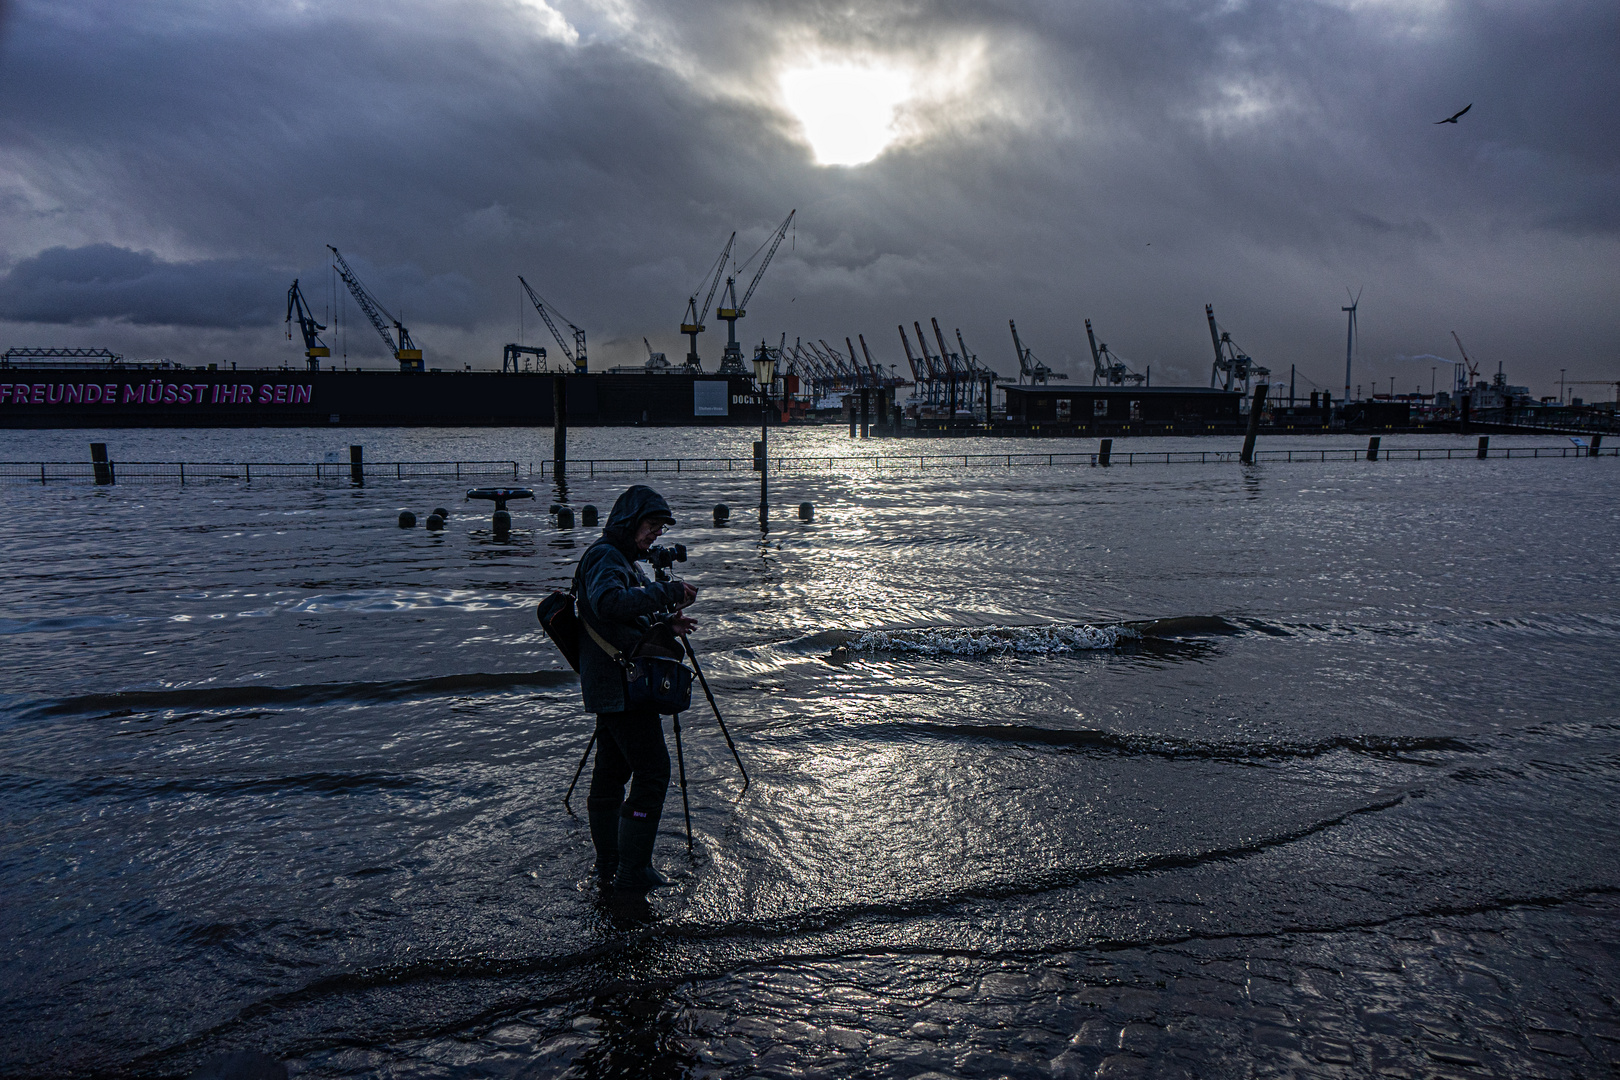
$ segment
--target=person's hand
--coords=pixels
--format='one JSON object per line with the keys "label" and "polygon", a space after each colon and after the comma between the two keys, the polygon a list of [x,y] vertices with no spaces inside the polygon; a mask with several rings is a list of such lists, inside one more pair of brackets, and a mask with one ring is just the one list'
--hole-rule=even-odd
{"label": "person's hand", "polygon": [[698,591],[698,587],[682,581],[678,583],[684,591],[684,598],[680,600],[676,603],[677,608],[683,608],[693,603],[697,597]]}
{"label": "person's hand", "polygon": [[669,622],[677,636],[684,636],[695,631],[698,627],[696,621],[685,615],[677,613]]}

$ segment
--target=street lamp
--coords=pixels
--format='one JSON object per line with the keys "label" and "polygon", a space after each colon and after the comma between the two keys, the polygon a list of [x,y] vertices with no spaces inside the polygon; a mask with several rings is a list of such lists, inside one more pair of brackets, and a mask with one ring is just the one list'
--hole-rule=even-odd
{"label": "street lamp", "polygon": [[761,480],[761,495],[759,513],[761,529],[768,528],[768,422],[770,414],[770,394],[774,384],[777,356],[762,342],[754,357],[753,364],[761,398],[761,438],[757,457]]}

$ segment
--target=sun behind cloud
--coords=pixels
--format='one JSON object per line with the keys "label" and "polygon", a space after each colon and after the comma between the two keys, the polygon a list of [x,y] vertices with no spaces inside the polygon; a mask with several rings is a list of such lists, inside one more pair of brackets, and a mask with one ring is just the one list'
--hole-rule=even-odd
{"label": "sun behind cloud", "polygon": [[785,71],[779,79],[783,103],[798,121],[818,164],[825,166],[857,166],[873,160],[898,138],[897,113],[913,95],[913,77],[897,67],[841,61],[824,62]]}

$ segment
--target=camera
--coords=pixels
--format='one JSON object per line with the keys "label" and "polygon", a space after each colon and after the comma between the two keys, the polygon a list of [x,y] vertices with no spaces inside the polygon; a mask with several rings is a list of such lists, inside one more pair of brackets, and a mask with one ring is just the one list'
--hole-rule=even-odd
{"label": "camera", "polygon": [[651,566],[657,570],[668,570],[674,562],[685,562],[687,558],[687,549],[685,545],[677,543],[669,546],[655,546],[650,548],[647,554],[647,558]]}

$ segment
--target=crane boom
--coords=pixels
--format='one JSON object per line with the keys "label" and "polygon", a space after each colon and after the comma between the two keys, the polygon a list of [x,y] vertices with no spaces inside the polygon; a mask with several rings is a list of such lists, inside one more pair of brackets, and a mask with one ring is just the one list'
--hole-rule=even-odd
{"label": "crane boom", "polygon": [[[377,299],[363,284],[335,246],[327,245],[332,252],[337,271],[357,303],[376,329],[403,371],[422,371],[422,353],[411,339],[409,332],[400,320],[390,315]],[[390,323],[397,340],[390,334]]]}
{"label": "crane boom", "polygon": [[[697,352],[697,335],[707,329],[703,321],[718,288],[737,235],[734,230],[712,268],[712,274],[706,271],[704,280],[709,280],[708,292],[701,306],[697,302],[696,292],[690,297],[686,317],[679,330],[689,337],[689,351],[686,361],[687,367],[696,371],[701,371],[701,360]],[[702,280],[697,287],[702,288]]]}
{"label": "crane boom", "polygon": [[319,370],[319,357],[330,357],[330,350],[317,335],[327,327],[315,321],[299,286],[299,281],[295,279],[288,291],[288,301],[286,321],[289,340],[291,336],[291,323],[296,315],[305,344],[308,369],[312,371]]}
{"label": "crane boom", "polygon": [[788,232],[796,214],[796,209],[793,209],[776,231],[768,249],[738,307],[740,315],[745,311],[748,303],[761,280],[776,251]]}
{"label": "crane boom", "polygon": [[[723,373],[743,373],[742,355],[735,336],[735,322],[746,315],[746,308],[774,255],[792,223],[796,214],[796,209],[791,212],[769,240],[749,258],[749,263],[763,250],[765,254],[740,302],[737,298],[735,277],[728,276],[726,280],[726,293],[715,312],[716,316],[728,323],[728,340],[719,370]],[[747,263],[738,269],[745,268]]]}
{"label": "crane boom", "polygon": [[1471,361],[1454,329],[1451,333],[1458,347],[1469,376],[1470,382],[1478,377],[1478,365]]}
{"label": "crane boom", "polygon": [[569,326],[574,338],[574,348],[570,349],[547,310],[550,305],[535,293],[523,277],[519,274],[519,281],[527,295],[558,343],[564,354],[572,363],[577,373],[584,373],[586,369],[586,347],[585,332],[570,321],[557,310],[557,315]]}

